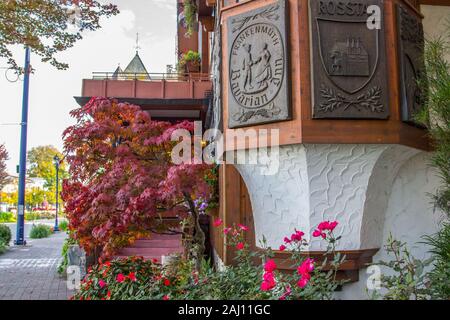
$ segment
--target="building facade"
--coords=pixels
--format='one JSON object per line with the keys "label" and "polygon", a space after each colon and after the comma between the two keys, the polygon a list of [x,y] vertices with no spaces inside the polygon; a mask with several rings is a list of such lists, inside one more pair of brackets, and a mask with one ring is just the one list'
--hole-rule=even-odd
{"label": "building facade", "polygon": [[[431,146],[425,129],[414,121],[414,114],[422,105],[416,78],[423,70],[422,54],[425,38],[448,35],[450,1],[368,0],[349,1],[327,0],[292,0],[212,1],[204,1],[214,9],[215,26],[211,50],[211,71],[213,76],[214,102],[213,127],[223,132],[226,151],[220,171],[220,208],[216,214],[228,225],[241,222],[252,227],[247,240],[256,248],[263,235],[272,248],[278,248],[284,237],[296,228],[310,235],[319,222],[325,220],[339,220],[337,234],[342,237],[337,248],[348,257],[341,269],[341,276],[350,280],[336,296],[343,299],[367,299],[367,264],[388,258],[383,246],[389,235],[408,244],[416,257],[424,258],[429,255],[421,237],[438,231],[444,215],[434,210],[429,195],[439,187],[440,179],[429,165]],[[278,153],[275,173],[262,174],[272,164],[258,153],[256,162],[237,164],[234,160],[239,157],[250,159],[256,145],[259,150]],[[217,259],[225,264],[232,263],[233,253],[216,232],[213,236]],[[309,252],[311,256],[319,255],[325,250],[324,243],[310,237]],[[282,265],[288,253],[277,251],[276,260]],[[256,136],[244,134],[254,129]],[[235,143],[229,143],[235,136],[239,137]]]}

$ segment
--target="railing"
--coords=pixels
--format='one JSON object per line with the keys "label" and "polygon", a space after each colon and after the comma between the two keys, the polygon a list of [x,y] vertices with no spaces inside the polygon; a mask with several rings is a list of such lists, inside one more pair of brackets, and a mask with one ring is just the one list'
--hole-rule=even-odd
{"label": "railing", "polygon": [[200,73],[136,73],[122,72],[118,73],[112,72],[93,72],[92,80],[129,80],[152,81],[159,81],[163,80],[170,81],[210,81],[212,78],[210,74]]}

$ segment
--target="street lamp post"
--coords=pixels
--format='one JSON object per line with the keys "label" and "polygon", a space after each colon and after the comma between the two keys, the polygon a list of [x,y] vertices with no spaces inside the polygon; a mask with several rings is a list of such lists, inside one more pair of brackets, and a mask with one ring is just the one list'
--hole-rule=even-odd
{"label": "street lamp post", "polygon": [[55,154],[54,158],[53,158],[56,171],[56,210],[55,219],[54,232],[60,231],[59,230],[58,221],[58,217],[59,199],[59,195],[58,197],[59,191],[58,193],[59,185],[59,171],[60,159],[57,154],[56,156]]}
{"label": "street lamp post", "polygon": [[30,48],[26,46],[25,53],[24,80],[23,87],[22,112],[21,130],[20,147],[19,181],[18,192],[18,204],[16,234],[16,240],[14,241],[15,245],[26,245],[26,241],[24,235],[25,191],[26,169],[26,160],[27,138],[28,111],[29,93],[30,71],[31,70],[30,63]]}

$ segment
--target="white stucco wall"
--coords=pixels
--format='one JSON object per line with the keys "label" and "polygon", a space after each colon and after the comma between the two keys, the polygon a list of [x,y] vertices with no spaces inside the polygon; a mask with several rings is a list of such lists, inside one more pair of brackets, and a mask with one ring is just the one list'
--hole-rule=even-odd
{"label": "white stucco wall", "polygon": [[[336,234],[342,236],[338,249],[347,250],[381,248],[390,232],[398,239],[406,242],[412,246],[412,253],[421,258],[425,257],[427,249],[421,244],[417,243],[424,234],[431,234],[437,230],[441,215],[434,212],[429,193],[433,193],[439,184],[439,180],[431,168],[427,165],[429,154],[416,149],[398,145],[328,144],[319,145],[293,145],[280,147],[279,171],[273,175],[261,175],[260,165],[236,165],[246,184],[250,194],[255,225],[256,243],[265,235],[269,245],[276,249],[282,242],[283,237],[290,234],[296,228],[310,235],[319,222],[326,220],[339,220]],[[366,278],[365,271],[361,271],[360,282],[348,285],[337,295],[341,298],[366,298],[365,289]],[[325,249],[325,243],[317,239],[311,239],[309,250]],[[386,253],[382,248],[375,258],[375,262],[385,258]]]}
{"label": "white stucco wall", "polygon": [[[441,213],[434,210],[429,195],[433,193],[439,185],[439,179],[436,175],[435,171],[427,165],[429,162],[429,154],[422,152],[411,159],[403,165],[395,179],[389,199],[388,206],[386,212],[386,218],[383,227],[383,243],[385,244],[390,233],[396,239],[407,243],[411,253],[417,258],[424,259],[429,257],[428,249],[422,242],[422,236],[432,234],[438,231],[441,222],[444,216]],[[368,276],[365,269],[360,271],[360,281],[353,284],[346,285],[343,291],[337,294],[337,297],[341,299],[367,299],[366,285]],[[382,248],[374,257],[374,262],[391,260],[386,251]],[[386,269],[381,268],[382,272],[386,272]]]}

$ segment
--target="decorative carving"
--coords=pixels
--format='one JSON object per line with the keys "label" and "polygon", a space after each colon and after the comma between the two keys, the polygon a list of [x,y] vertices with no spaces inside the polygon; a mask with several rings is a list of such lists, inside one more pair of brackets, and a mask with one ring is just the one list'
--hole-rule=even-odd
{"label": "decorative carving", "polygon": [[[423,106],[425,97],[425,93],[421,88],[420,81],[425,68],[423,59],[424,43],[424,36],[423,27],[420,18],[415,15],[400,5],[397,5],[397,26],[400,40],[398,44],[399,50],[399,65],[401,78],[400,85],[402,120],[409,123],[417,125],[414,121],[414,116]],[[421,85],[426,86],[426,84]]]}
{"label": "decorative carving", "polygon": [[340,93],[336,93],[332,88],[322,87],[321,92],[321,96],[324,100],[320,105],[319,110],[323,112],[332,112],[337,109],[342,108],[346,110],[352,107],[361,112],[364,108],[369,110],[372,112],[384,112],[384,106],[380,103],[381,93],[381,87],[373,87],[364,93],[359,95],[354,99],[347,98]]}
{"label": "decorative carving", "polygon": [[386,65],[384,33],[376,29],[372,30],[367,27],[368,14],[366,9],[371,5],[377,5],[383,11],[382,0],[339,1],[335,0],[310,0],[312,37],[313,89],[313,118],[347,118],[352,119],[371,118],[384,119],[389,116],[386,74]]}
{"label": "decorative carving", "polygon": [[250,16],[248,16],[241,18],[233,18],[232,21],[232,25],[238,25],[234,27],[233,28],[233,33],[240,30],[249,22],[257,19],[258,18],[263,18],[276,21],[280,18],[279,14],[276,12],[280,9],[279,5],[275,5],[268,8],[264,10],[263,11]]}
{"label": "decorative carving", "polygon": [[286,39],[286,1],[282,0],[274,4],[267,6],[239,15],[228,20],[229,68],[228,73],[229,81],[228,98],[229,128],[245,126],[290,119],[290,110],[289,87],[287,76],[288,70]]}

